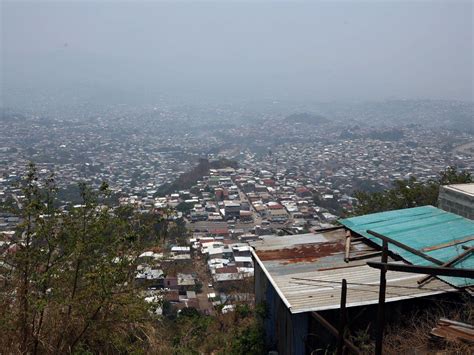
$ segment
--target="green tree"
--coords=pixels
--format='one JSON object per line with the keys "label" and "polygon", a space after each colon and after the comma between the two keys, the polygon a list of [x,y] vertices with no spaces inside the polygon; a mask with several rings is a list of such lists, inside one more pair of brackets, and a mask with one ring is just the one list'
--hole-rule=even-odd
{"label": "green tree", "polygon": [[189,238],[189,232],[186,227],[186,225],[183,219],[179,218],[173,222],[168,225],[167,236],[169,242],[171,243],[175,243],[179,245],[184,246],[188,245],[189,243],[188,236]]}
{"label": "green tree", "polygon": [[148,309],[134,285],[135,261],[141,246],[141,229],[139,217],[133,214],[123,219],[106,204],[109,193],[107,185],[103,184],[98,191],[93,191],[84,184],[80,185],[81,205],[70,208],[68,213],[59,211],[54,204],[56,192],[53,175],[45,181],[38,181],[35,165],[31,164],[22,185],[23,197],[18,213],[21,218],[13,240],[6,253],[1,255],[0,294],[0,346],[6,353],[72,353],[77,349],[93,352],[129,352],[136,346],[140,347],[141,334],[146,322],[149,318]]}
{"label": "green tree", "polygon": [[438,179],[425,182],[419,182],[414,176],[406,180],[396,180],[393,184],[393,188],[378,192],[365,192],[359,191],[355,193],[355,197],[359,200],[355,210],[355,215],[360,215],[384,211],[414,207],[428,205],[436,206],[438,198],[440,185],[463,183],[468,183],[472,182],[472,177],[470,173],[466,171],[459,171],[454,167],[450,167],[440,173]]}
{"label": "green tree", "polygon": [[193,209],[194,205],[191,203],[181,202],[176,206],[176,210],[180,212],[181,212],[186,215],[187,214]]}
{"label": "green tree", "polygon": [[438,181],[440,185],[459,184],[465,183],[469,183],[473,182],[473,179],[471,173],[467,171],[458,171],[456,167],[452,166],[450,166],[445,170],[440,173]]}
{"label": "green tree", "polygon": [[148,214],[135,213],[132,207],[113,207],[108,187],[105,183],[96,191],[84,184],[79,185],[79,204],[60,211],[56,202],[57,194],[53,175],[44,180],[38,179],[35,166],[31,163],[28,173],[22,181],[22,198],[9,208],[21,218],[14,237],[0,257],[0,352],[29,354],[156,353],[184,353],[188,354],[211,353],[263,353],[262,323],[251,306],[239,306],[236,312],[211,316],[204,315],[192,308],[184,309],[178,317],[173,307],[167,300],[161,303],[165,317],[157,317],[150,313],[150,305],[143,301],[143,291],[135,286],[134,279],[138,256],[143,250],[168,234],[168,227],[175,228],[174,238],[184,235],[182,219],[166,223],[167,214],[152,213]]}
{"label": "green tree", "polygon": [[263,328],[259,323],[254,323],[249,326],[242,329],[236,335],[232,342],[231,354],[239,355],[240,354],[252,354],[256,355],[265,353],[264,336]]}

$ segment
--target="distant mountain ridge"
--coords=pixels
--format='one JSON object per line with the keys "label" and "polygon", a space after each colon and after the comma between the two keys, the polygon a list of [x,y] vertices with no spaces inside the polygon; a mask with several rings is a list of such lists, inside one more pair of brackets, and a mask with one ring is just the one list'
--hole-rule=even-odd
{"label": "distant mountain ridge", "polygon": [[474,130],[474,103],[465,101],[433,100],[413,100],[390,100],[369,102],[349,103],[334,103],[326,105],[322,105],[319,109],[323,114],[328,115],[333,119],[345,122],[349,119],[359,123],[369,124],[372,126],[393,126],[409,124],[419,124],[425,127],[439,127],[472,133]]}

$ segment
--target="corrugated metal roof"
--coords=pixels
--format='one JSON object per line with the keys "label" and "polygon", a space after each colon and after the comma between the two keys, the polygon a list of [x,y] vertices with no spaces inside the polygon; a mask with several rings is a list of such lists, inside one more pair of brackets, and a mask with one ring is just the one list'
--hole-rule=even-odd
{"label": "corrugated metal roof", "polygon": [[[393,239],[443,262],[447,262],[464,252],[462,246],[474,246],[474,222],[461,216],[447,212],[432,206],[425,206],[371,214],[339,220],[339,222],[349,229],[369,239],[379,245],[383,245],[381,240],[369,234],[366,230],[372,230]],[[389,250],[397,254],[411,264],[432,266],[434,264],[427,260],[396,246],[389,244]],[[439,278],[457,287],[474,286],[474,279],[470,278],[448,277]],[[470,255],[455,265],[456,268],[474,268],[474,254]]]}
{"label": "corrugated metal roof", "polygon": [[[378,303],[378,290],[380,271],[367,266],[366,261],[380,261],[380,257],[344,263],[344,247],[345,233],[342,229],[324,233],[283,236],[265,236],[260,240],[250,244],[255,248],[252,252],[257,262],[284,302],[292,313],[298,313],[339,308],[340,304],[341,281],[344,277],[348,283],[347,307],[351,307]],[[404,299],[427,296],[454,290],[447,284],[438,280],[434,280],[427,285],[419,288],[416,282],[423,275],[403,274],[388,271],[387,276],[387,286],[386,301],[391,302]],[[351,257],[375,251],[363,242],[354,242],[351,247]]]}

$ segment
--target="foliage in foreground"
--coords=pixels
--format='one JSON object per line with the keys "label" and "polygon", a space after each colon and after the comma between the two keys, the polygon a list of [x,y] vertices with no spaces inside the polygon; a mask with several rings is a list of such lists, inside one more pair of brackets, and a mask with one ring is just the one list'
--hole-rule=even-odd
{"label": "foliage in foreground", "polygon": [[256,316],[256,312],[247,305],[240,305],[232,312],[210,316],[202,315],[197,312],[187,309],[181,312],[176,319],[162,319],[157,324],[156,331],[161,335],[154,338],[150,347],[151,353],[168,354],[231,354],[235,355],[244,354],[256,355],[265,353],[264,348],[264,339],[262,325]]}
{"label": "foliage in foreground", "polygon": [[0,313],[1,348],[10,352],[33,353],[72,353],[79,349],[94,349],[99,343],[105,352],[128,352],[133,342],[125,342],[124,338],[135,339],[142,333],[140,321],[147,316],[147,309],[133,285],[134,262],[137,255],[141,236],[146,235],[134,217],[112,212],[109,206],[100,203],[108,194],[107,185],[103,185],[98,193],[94,193],[85,185],[80,186],[82,205],[70,208],[68,212],[61,212],[54,207],[56,191],[52,177],[45,181],[38,181],[35,166],[31,165],[22,187],[24,198],[18,205],[17,212],[21,218],[15,237],[1,256]]}
{"label": "foliage in foreground", "polygon": [[263,346],[260,324],[254,314],[247,306],[229,314],[214,316],[204,316],[195,311],[187,310],[177,317],[158,318],[150,313],[141,290],[134,283],[137,258],[143,249],[171,238],[175,232],[168,234],[169,228],[160,215],[135,214],[129,207],[113,208],[107,205],[109,191],[105,183],[96,193],[84,185],[80,185],[81,205],[68,208],[66,213],[55,208],[56,190],[53,177],[43,181],[38,179],[35,166],[30,164],[28,173],[22,183],[23,198],[12,211],[22,219],[13,238],[0,252],[0,348],[7,353],[56,354],[89,354],[93,353],[116,354],[134,353],[172,354],[223,353],[227,354],[262,353]]}

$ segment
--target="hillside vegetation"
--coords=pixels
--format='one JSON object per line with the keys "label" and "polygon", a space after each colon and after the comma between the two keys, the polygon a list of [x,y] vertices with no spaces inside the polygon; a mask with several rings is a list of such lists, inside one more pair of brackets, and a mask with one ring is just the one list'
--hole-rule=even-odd
{"label": "hillside vegetation", "polygon": [[204,176],[209,175],[210,169],[220,169],[229,167],[233,168],[237,168],[238,166],[237,162],[223,158],[214,161],[210,161],[207,159],[200,159],[199,164],[193,168],[189,171],[182,174],[171,184],[165,184],[160,187],[157,192],[157,195],[161,196],[169,194],[179,190],[183,190],[188,189],[195,185],[197,181],[202,180]]}
{"label": "hillside vegetation", "polygon": [[[164,244],[173,234],[167,226],[168,222],[159,214],[136,214],[131,207],[108,206],[110,191],[105,183],[95,192],[84,184],[80,185],[81,204],[69,208],[67,213],[57,209],[55,202],[57,190],[52,176],[45,180],[39,179],[34,165],[30,165],[28,175],[20,182],[24,199],[17,205],[0,206],[2,211],[8,210],[21,218],[14,237],[3,247],[0,260],[0,353],[11,354],[197,354],[201,353],[228,354],[262,353],[263,339],[261,324],[256,315],[259,310],[244,304],[237,306],[235,312],[213,316],[200,315],[194,308],[184,309],[178,314],[170,308],[167,302],[159,299],[152,304],[145,302],[145,290],[134,282],[139,253],[148,248]],[[157,306],[162,307],[164,316],[158,316],[151,312]]]}

